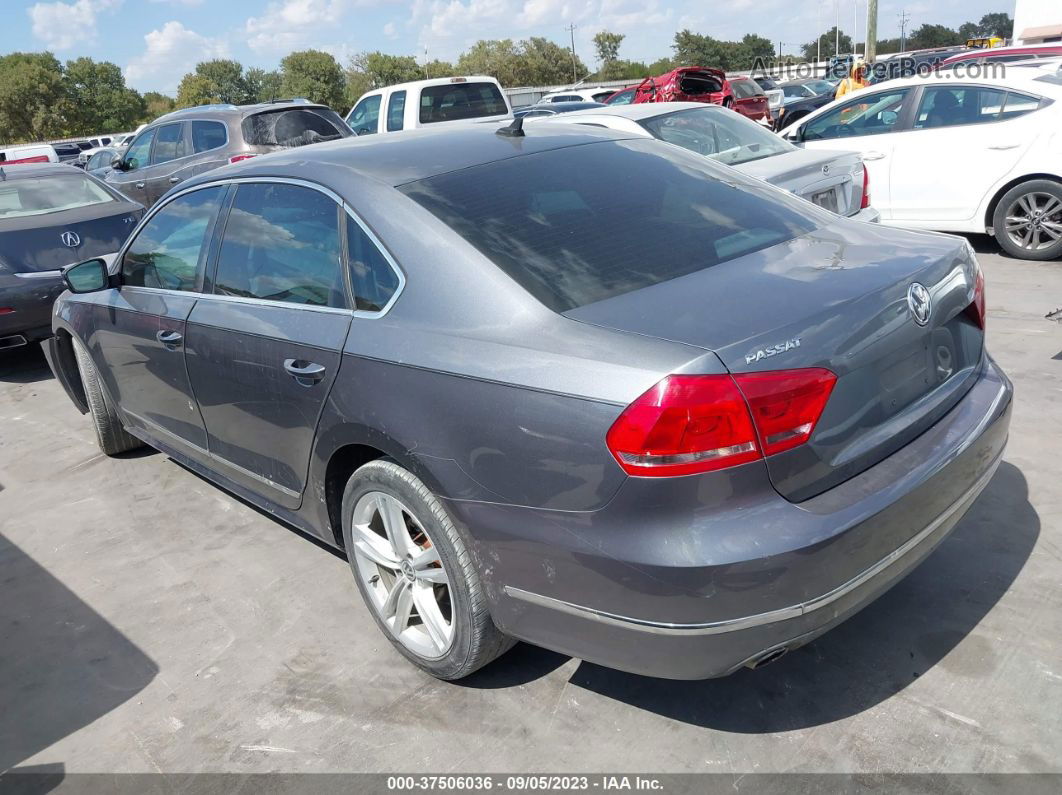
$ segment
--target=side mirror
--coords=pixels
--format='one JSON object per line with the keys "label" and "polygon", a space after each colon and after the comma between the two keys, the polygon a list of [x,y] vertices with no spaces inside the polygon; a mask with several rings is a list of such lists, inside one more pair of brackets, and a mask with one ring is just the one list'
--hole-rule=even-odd
{"label": "side mirror", "polygon": [[121,171],[127,170],[121,155],[116,155],[111,159],[110,164],[111,168]]}
{"label": "side mirror", "polygon": [[106,264],[103,259],[95,258],[66,267],[62,272],[62,278],[66,286],[72,293],[79,294],[95,292],[105,289],[110,286],[110,279]]}
{"label": "side mirror", "polygon": [[890,110],[880,111],[879,118],[884,126],[893,126],[898,119],[898,113]]}

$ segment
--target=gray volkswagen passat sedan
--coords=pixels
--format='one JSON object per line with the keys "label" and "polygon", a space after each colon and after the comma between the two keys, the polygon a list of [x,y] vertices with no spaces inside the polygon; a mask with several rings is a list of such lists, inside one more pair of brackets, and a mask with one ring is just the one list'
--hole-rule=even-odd
{"label": "gray volkswagen passat sedan", "polygon": [[264,157],[195,178],[160,200],[115,257],[79,264],[65,273],[70,290],[56,304],[49,360],[77,407],[91,414],[102,449],[111,454],[145,442],[274,515],[346,551],[359,588],[380,628],[407,658],[440,678],[465,677],[520,639],[616,668],[677,679],[716,676],[775,658],[851,615],[909,571],[950,531],[992,475],[1006,442],[1012,387],[984,349],[984,286],[970,246],[957,238],[852,222],[676,146],[600,128],[529,124],[526,133],[483,124],[342,141]]}

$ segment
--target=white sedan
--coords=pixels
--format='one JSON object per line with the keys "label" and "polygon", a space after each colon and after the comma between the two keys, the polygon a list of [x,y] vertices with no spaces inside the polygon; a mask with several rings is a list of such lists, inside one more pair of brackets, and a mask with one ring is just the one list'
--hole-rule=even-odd
{"label": "white sedan", "polygon": [[742,115],[720,105],[690,102],[664,102],[621,105],[606,105],[528,122],[532,124],[573,123],[607,127],[628,133],[659,139],[705,156],[793,193],[834,212],[858,220],[875,222],[880,214],[871,204],[871,184],[860,158],[847,151],[810,151],[796,147]]}
{"label": "white sedan", "polygon": [[1009,69],[1004,76],[964,79],[964,75],[945,73],[888,81],[852,94],[815,111],[782,135],[805,149],[844,149],[862,155],[874,187],[874,202],[885,224],[950,232],[993,234],[1006,252],[1021,259],[1048,260],[1062,257],[1062,76],[1036,70]]}

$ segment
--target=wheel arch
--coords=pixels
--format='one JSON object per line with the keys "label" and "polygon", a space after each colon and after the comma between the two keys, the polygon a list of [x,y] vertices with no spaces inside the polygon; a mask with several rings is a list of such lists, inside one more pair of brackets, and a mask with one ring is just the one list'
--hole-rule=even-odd
{"label": "wheel arch", "polygon": [[84,344],[64,322],[56,321],[53,337],[46,341],[44,346],[47,360],[54,374],[79,412],[86,415],[89,411],[88,402],[74,352],[74,339]]}
{"label": "wheel arch", "polygon": [[985,229],[994,229],[993,218],[996,209],[1002,197],[1010,190],[1025,182],[1037,180],[1046,180],[1062,185],[1062,178],[1055,174],[1047,173],[1029,173],[1010,180],[996,190],[989,202],[983,217]]}

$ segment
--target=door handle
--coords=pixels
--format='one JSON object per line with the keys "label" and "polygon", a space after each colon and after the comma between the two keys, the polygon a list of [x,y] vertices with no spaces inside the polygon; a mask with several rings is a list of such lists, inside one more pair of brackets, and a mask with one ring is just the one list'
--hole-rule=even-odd
{"label": "door handle", "polygon": [[135,186],[138,189],[144,189],[145,185],[145,183],[141,181],[136,183]]}
{"label": "door handle", "polygon": [[170,330],[159,330],[156,335],[156,339],[167,348],[174,351],[183,342],[183,335],[178,332]]}
{"label": "door handle", "polygon": [[294,379],[298,383],[303,386],[311,386],[321,381],[325,377],[326,369],[324,366],[316,363],[297,359],[285,359],[283,364],[284,368]]}
{"label": "door handle", "polygon": [[986,147],[990,150],[995,150],[999,151],[1008,150],[1016,148],[1021,144],[1018,143],[1004,143],[1000,144],[997,144]]}
{"label": "door handle", "polygon": [[886,156],[886,154],[878,151],[869,151],[860,153],[864,161],[870,161],[884,159]]}
{"label": "door handle", "polygon": [[180,177],[174,176],[169,179],[169,183],[171,184],[175,184],[179,182],[180,181]]}

